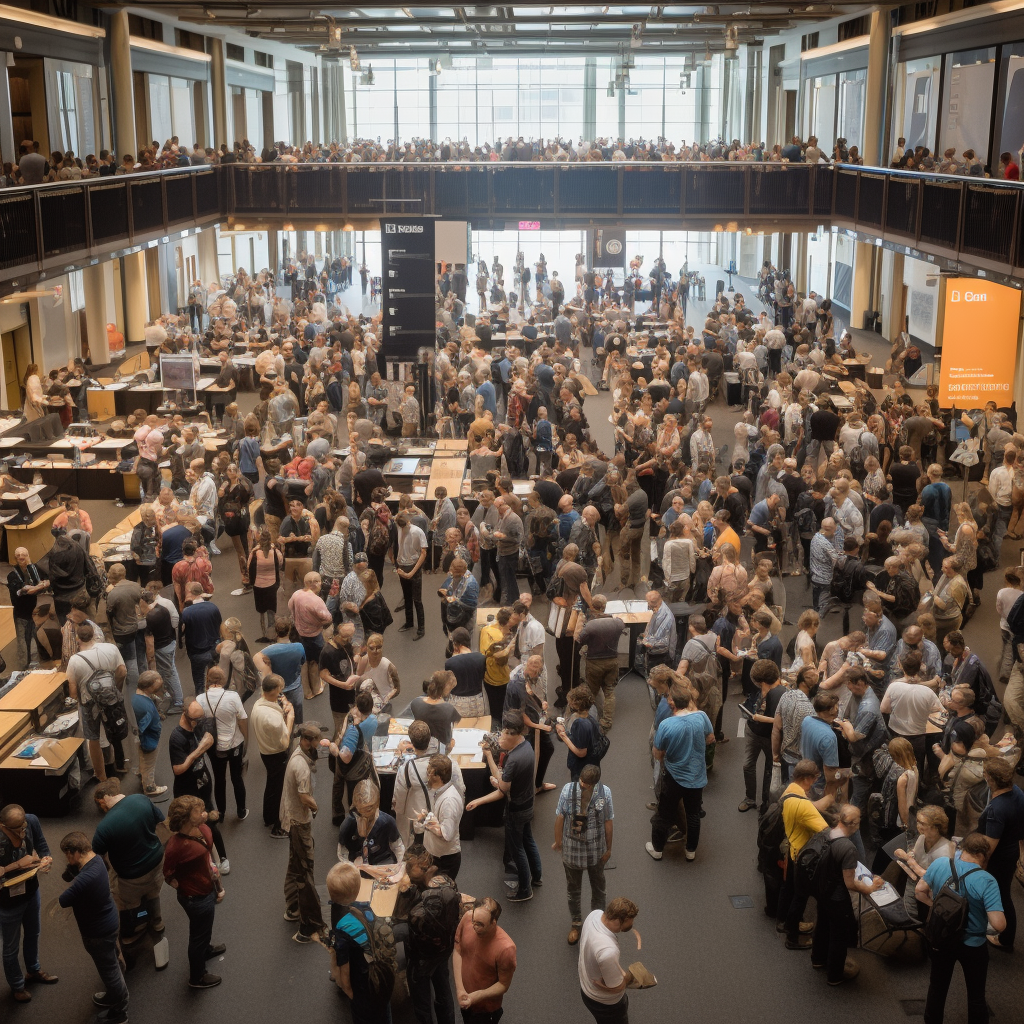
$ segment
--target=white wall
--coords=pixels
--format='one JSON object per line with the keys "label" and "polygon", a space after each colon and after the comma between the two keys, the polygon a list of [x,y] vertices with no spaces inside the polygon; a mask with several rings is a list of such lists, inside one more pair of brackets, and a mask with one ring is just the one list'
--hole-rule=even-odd
{"label": "white wall", "polygon": [[907,310],[911,335],[931,346],[935,346],[936,326],[938,311],[938,268],[930,263],[914,259],[908,256],[904,261],[903,283],[908,287]]}

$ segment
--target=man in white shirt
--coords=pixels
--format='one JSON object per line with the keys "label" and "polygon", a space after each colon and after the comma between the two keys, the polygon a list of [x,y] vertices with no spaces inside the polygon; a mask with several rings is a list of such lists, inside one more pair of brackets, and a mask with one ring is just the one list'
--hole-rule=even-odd
{"label": "man in white shirt", "polygon": [[776,376],[781,370],[781,361],[782,351],[786,342],[785,335],[781,329],[773,328],[764,335],[764,343],[768,350],[769,370],[771,376]]}
{"label": "man in white shirt", "polygon": [[538,655],[543,658],[546,635],[545,628],[531,613],[533,595],[529,593],[520,593],[519,600],[512,605],[513,618],[517,621],[509,624],[517,628],[513,657],[521,664],[525,663],[531,655]]}
{"label": "man in white shirt", "polygon": [[403,595],[406,620],[403,626],[399,627],[399,631],[407,631],[413,629],[413,611],[415,607],[417,626],[416,640],[422,638],[425,633],[425,615],[422,600],[422,568],[426,557],[427,547],[426,537],[422,529],[412,523],[410,518],[405,512],[396,518],[398,529],[398,549],[396,569],[400,579]]}
{"label": "man in white shirt", "polygon": [[904,678],[891,681],[879,706],[883,715],[888,715],[888,726],[891,732],[907,739],[913,746],[919,767],[923,765],[926,749],[926,734],[929,716],[935,713],[942,713],[943,709],[936,693],[917,677],[921,667],[921,656],[916,650],[908,650],[901,660]]}
{"label": "man in white shirt", "polygon": [[427,768],[427,778],[430,795],[430,810],[422,818],[424,847],[433,857],[439,873],[456,879],[461,863],[461,846],[459,830],[466,799],[453,776],[453,761],[444,753],[431,755]]}
{"label": "man in white shirt", "polygon": [[690,442],[691,465],[696,468],[703,464],[707,464],[713,467],[715,463],[716,446],[712,433],[713,423],[711,417],[703,417],[700,428],[691,435]]}
{"label": "man in white shirt", "polygon": [[609,902],[606,910],[593,910],[584,921],[580,939],[580,952],[578,968],[582,1000],[596,1022],[611,1024],[628,1021],[628,998],[625,989],[638,987],[633,975],[621,966],[617,935],[631,930],[639,909],[631,900],[618,896]]}
{"label": "man in white shirt", "polygon": [[997,559],[1012,516],[1013,508],[1012,502],[1013,484],[1017,455],[1015,448],[1011,445],[1007,445],[1003,454],[1003,464],[990,472],[988,488],[997,506],[997,515],[992,535],[992,539]]}

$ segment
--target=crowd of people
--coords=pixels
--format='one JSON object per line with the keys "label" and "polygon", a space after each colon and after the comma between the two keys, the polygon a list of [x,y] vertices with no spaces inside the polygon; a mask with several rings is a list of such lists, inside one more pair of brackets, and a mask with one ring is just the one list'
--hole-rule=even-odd
{"label": "crowd of people", "polygon": [[[251,815],[245,760],[254,744],[267,775],[259,802],[267,836],[288,840],[283,913],[297,943],[329,946],[333,978],[359,1021],[385,1021],[400,962],[418,1020],[496,1022],[516,971],[516,942],[498,923],[504,904],[530,901],[545,880],[536,831],[548,829],[565,870],[569,945],[579,947],[581,1001],[596,1021],[627,1021],[630,990],[653,980],[620,965],[616,936],[630,930],[640,908],[622,895],[608,901],[604,865],[625,840],[615,832],[610,750],[625,625],[610,600],[640,597],[649,609],[631,668],[647,681],[655,718],[646,750],[651,765],[647,854],[669,871],[673,842],[699,868],[701,831],[716,828],[726,809],[705,794],[727,736],[723,712],[731,690],[742,702],[742,813],[757,810],[756,848],[768,915],[834,986],[854,979],[859,968],[847,954],[854,919],[884,886],[894,891],[903,931],[924,927],[933,952],[926,1021],[938,1024],[954,964],[962,964],[973,1022],[983,1022],[988,949],[1012,950],[1016,924],[1011,886],[1024,837],[1024,794],[1013,784],[1024,728],[1024,580],[1012,567],[996,597],[1004,655],[990,670],[963,635],[1024,504],[1012,411],[989,408],[975,426],[984,446],[987,486],[957,505],[944,478],[943,411],[896,373],[883,398],[857,381],[849,398],[836,392],[853,340],[837,333],[829,302],[772,287],[772,312],[755,313],[741,294],[718,295],[694,325],[670,277],[651,277],[652,311],[641,317],[582,265],[575,298],[541,295],[525,317],[508,301],[474,317],[442,272],[437,280],[438,345],[428,389],[387,387],[378,321],[323,302],[301,253],[288,285],[266,270],[203,293],[195,320],[167,315],[147,328],[147,343],[162,351],[199,350],[221,361],[224,384],[239,385],[236,350],[256,353],[251,412],[228,400],[218,413],[229,447],[207,463],[193,422],[135,415],[112,427],[144,493],[127,563],[100,576],[87,554],[91,523],[74,503],[43,568],[18,551],[9,581],[23,659],[64,669],[81,718],[83,786],[100,814],[92,835],[73,830],[60,841],[71,883],[60,899],[73,910],[105,988],[96,1000],[113,1024],[127,1020],[129,1000],[120,958],[164,933],[160,891],[166,880],[189,921],[188,985],[215,987],[216,914],[232,872],[222,822]],[[469,492],[391,495],[381,467],[424,431],[466,441]],[[39,881],[0,894],[6,978],[18,1002],[55,979],[38,962]],[[461,821],[492,803],[503,804],[502,899],[460,894]],[[31,806],[0,810],[0,871],[49,869],[50,848]],[[485,792],[471,797],[452,744],[461,720],[490,718]],[[446,640],[441,668],[424,672],[394,636],[426,637],[425,579]],[[389,807],[375,752],[392,716],[409,720]],[[319,850],[317,772],[328,774],[338,859]],[[359,891],[364,878],[401,888],[394,916],[379,920]],[[967,919],[937,935],[954,870],[965,886]],[[223,592],[253,596],[253,612],[223,616]],[[596,407],[611,412],[612,444],[597,430]],[[590,883],[590,914],[582,910],[583,873]],[[474,637],[479,607],[494,611]],[[326,876],[329,910],[315,887]],[[781,634],[796,625],[788,653]]]}

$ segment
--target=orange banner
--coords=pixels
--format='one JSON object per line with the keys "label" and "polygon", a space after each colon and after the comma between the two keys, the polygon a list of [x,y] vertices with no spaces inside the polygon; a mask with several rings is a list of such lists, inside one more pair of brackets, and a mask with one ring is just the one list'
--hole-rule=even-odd
{"label": "orange banner", "polygon": [[939,385],[939,403],[942,408],[958,407],[962,409],[981,408],[989,401],[995,401],[998,407],[1008,407],[1012,402],[1020,328],[1021,292],[1017,289],[976,278],[947,278],[945,282],[944,318]]}

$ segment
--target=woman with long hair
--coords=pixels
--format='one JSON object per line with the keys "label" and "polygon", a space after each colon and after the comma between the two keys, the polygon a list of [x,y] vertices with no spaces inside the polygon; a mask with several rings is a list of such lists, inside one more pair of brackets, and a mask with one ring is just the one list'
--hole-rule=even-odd
{"label": "woman with long hair", "polygon": [[273,545],[269,530],[264,529],[260,532],[257,544],[250,554],[247,569],[247,577],[251,584],[255,605],[261,624],[261,635],[258,642],[273,642],[269,634],[274,624],[277,607],[277,592],[279,588],[284,568],[284,557],[280,549]]}
{"label": "woman with long hair", "polygon": [[882,780],[881,795],[881,815],[879,823],[880,840],[872,867],[873,873],[880,874],[891,864],[891,859],[883,849],[884,845],[893,839],[912,830],[916,823],[913,815],[919,784],[918,767],[914,749],[909,740],[901,736],[894,736],[889,742],[887,747],[875,751],[874,764],[876,775]]}
{"label": "woman with long hair", "polygon": [[241,591],[233,592],[237,595],[252,591],[252,585],[248,571],[250,511],[249,507],[253,497],[252,483],[241,473],[237,464],[230,462],[225,467],[223,481],[220,485],[218,493],[218,513],[224,528],[225,534],[231,539],[238,561],[242,585]]}
{"label": "woman with long hair", "polygon": [[366,592],[366,596],[361,605],[359,611],[365,635],[376,634],[383,635],[387,627],[393,623],[393,617],[381,591],[376,575],[371,568],[359,573],[359,578]]}
{"label": "woman with long hair", "polygon": [[26,369],[24,380],[25,397],[24,402],[24,414],[27,421],[31,421],[41,418],[47,414],[40,376],[39,364],[30,363]]}
{"label": "woman with long hair", "polygon": [[162,529],[158,521],[154,507],[150,505],[143,505],[140,510],[140,522],[133,528],[130,545],[133,562],[129,564],[130,576],[144,587],[150,580],[160,576],[160,560],[162,552]]}
{"label": "woman with long hair", "polygon": [[978,564],[978,527],[972,510],[968,502],[961,502],[954,505],[953,510],[957,518],[958,526],[951,544],[944,530],[939,529],[938,534],[944,548],[960,560],[963,574],[971,590],[973,598],[976,602],[983,586],[983,571]]}

